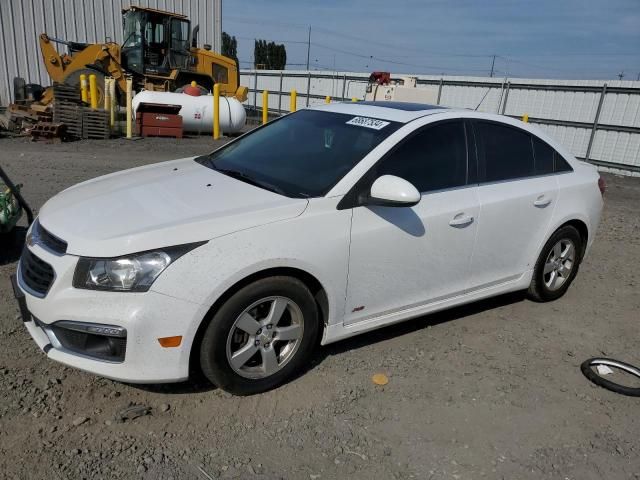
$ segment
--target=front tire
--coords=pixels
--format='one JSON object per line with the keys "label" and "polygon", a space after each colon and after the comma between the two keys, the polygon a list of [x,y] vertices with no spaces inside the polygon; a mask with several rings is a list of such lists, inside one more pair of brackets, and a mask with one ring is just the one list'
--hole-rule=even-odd
{"label": "front tire", "polygon": [[556,300],[565,294],[577,274],[582,257],[583,249],[583,240],[576,228],[569,225],[560,228],[552,235],[543,248],[535,265],[532,280],[528,292],[529,298],[535,301],[544,302]]}
{"label": "front tire", "polygon": [[266,391],[284,383],[307,366],[315,345],[319,329],[318,310],[313,296],[304,283],[294,277],[278,276],[258,280],[238,290],[217,310],[206,329],[200,346],[200,361],[202,372],[213,383],[225,391],[239,395],[249,395]]}
{"label": "front tire", "polygon": [[[90,75],[96,75],[97,99],[98,108],[103,108],[105,94],[104,89],[105,81],[104,83],[105,77],[104,73],[94,69],[89,68],[85,68],[73,72],[63,79],[63,83],[67,85],[74,86],[80,93],[80,75],[85,74],[87,81],[87,90],[89,90],[89,79]],[[116,87],[116,95],[118,91]]]}

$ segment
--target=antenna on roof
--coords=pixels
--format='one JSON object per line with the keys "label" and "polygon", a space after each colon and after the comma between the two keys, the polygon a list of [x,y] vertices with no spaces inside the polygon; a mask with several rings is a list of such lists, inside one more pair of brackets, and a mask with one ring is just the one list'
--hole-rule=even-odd
{"label": "antenna on roof", "polygon": [[483,96],[479,103],[475,108],[474,111],[477,111],[478,109],[481,105],[488,94],[491,88],[492,87],[489,87]]}

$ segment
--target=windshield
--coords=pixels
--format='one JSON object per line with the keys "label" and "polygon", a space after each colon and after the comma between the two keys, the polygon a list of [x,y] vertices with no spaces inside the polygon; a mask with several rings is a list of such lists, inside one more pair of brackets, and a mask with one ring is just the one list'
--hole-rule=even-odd
{"label": "windshield", "polygon": [[290,197],[315,197],[324,195],[369,152],[400,127],[399,123],[351,115],[311,110],[303,110],[286,116],[252,132],[207,156],[200,157],[195,160],[203,165],[242,180]]}
{"label": "windshield", "polygon": [[128,12],[124,18],[124,37],[123,48],[135,48],[141,46],[142,38],[140,19],[140,15],[135,12]]}

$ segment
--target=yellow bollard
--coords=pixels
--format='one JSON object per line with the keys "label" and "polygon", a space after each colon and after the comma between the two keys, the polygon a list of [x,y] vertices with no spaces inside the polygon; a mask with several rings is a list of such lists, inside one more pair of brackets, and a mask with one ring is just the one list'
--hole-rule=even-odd
{"label": "yellow bollard", "polygon": [[81,98],[83,103],[88,103],[88,92],[87,79],[85,74],[80,74],[80,78]]}
{"label": "yellow bollard", "polygon": [[98,107],[98,93],[96,76],[92,74],[89,76],[90,98],[91,108],[95,111]]}
{"label": "yellow bollard", "polygon": [[267,123],[268,121],[268,98],[269,94],[267,90],[263,90],[262,103],[262,123],[263,125]]}
{"label": "yellow bollard", "polygon": [[131,139],[132,137],[132,78],[128,77],[126,80],[126,138]]}
{"label": "yellow bollard", "polygon": [[110,114],[110,128],[113,130],[115,127],[116,111],[117,107],[116,96],[116,80],[112,78],[110,82],[109,89],[109,95],[111,100],[110,109],[109,108]]}
{"label": "yellow bollard", "polygon": [[351,101],[353,102],[357,102],[359,100],[355,97],[352,97]]}
{"label": "yellow bollard", "polygon": [[216,83],[213,90],[213,136],[214,140],[220,139],[220,114],[219,110],[220,102],[220,85]]}
{"label": "yellow bollard", "polygon": [[524,123],[528,123],[529,121],[529,116],[528,114],[524,114],[522,117],[522,120]]}
{"label": "yellow bollard", "polygon": [[104,81],[104,110],[109,111],[111,105],[110,90],[111,79],[107,77],[106,77]]}
{"label": "yellow bollard", "polygon": [[291,89],[290,100],[290,112],[295,112],[297,109],[297,93],[295,89],[293,89],[292,91]]}
{"label": "yellow bollard", "polygon": [[330,96],[326,96],[325,98],[325,102],[326,104],[330,104],[331,102],[331,98]]}

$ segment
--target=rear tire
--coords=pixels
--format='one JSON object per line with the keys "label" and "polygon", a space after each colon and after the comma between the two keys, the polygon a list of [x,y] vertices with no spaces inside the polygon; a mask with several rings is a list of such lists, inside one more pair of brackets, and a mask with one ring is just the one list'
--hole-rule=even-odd
{"label": "rear tire", "polygon": [[583,249],[583,241],[577,229],[569,224],[558,229],[545,244],[535,265],[532,280],[528,292],[528,297],[532,300],[539,302],[544,302],[556,300],[564,295],[577,274],[582,257]]}
{"label": "rear tire", "polygon": [[319,328],[319,317],[315,299],[304,283],[294,277],[278,276],[258,280],[238,290],[214,314],[204,333],[200,348],[200,363],[202,371],[206,378],[223,390],[238,395],[249,395],[264,392],[284,383],[307,366],[315,346]]}

